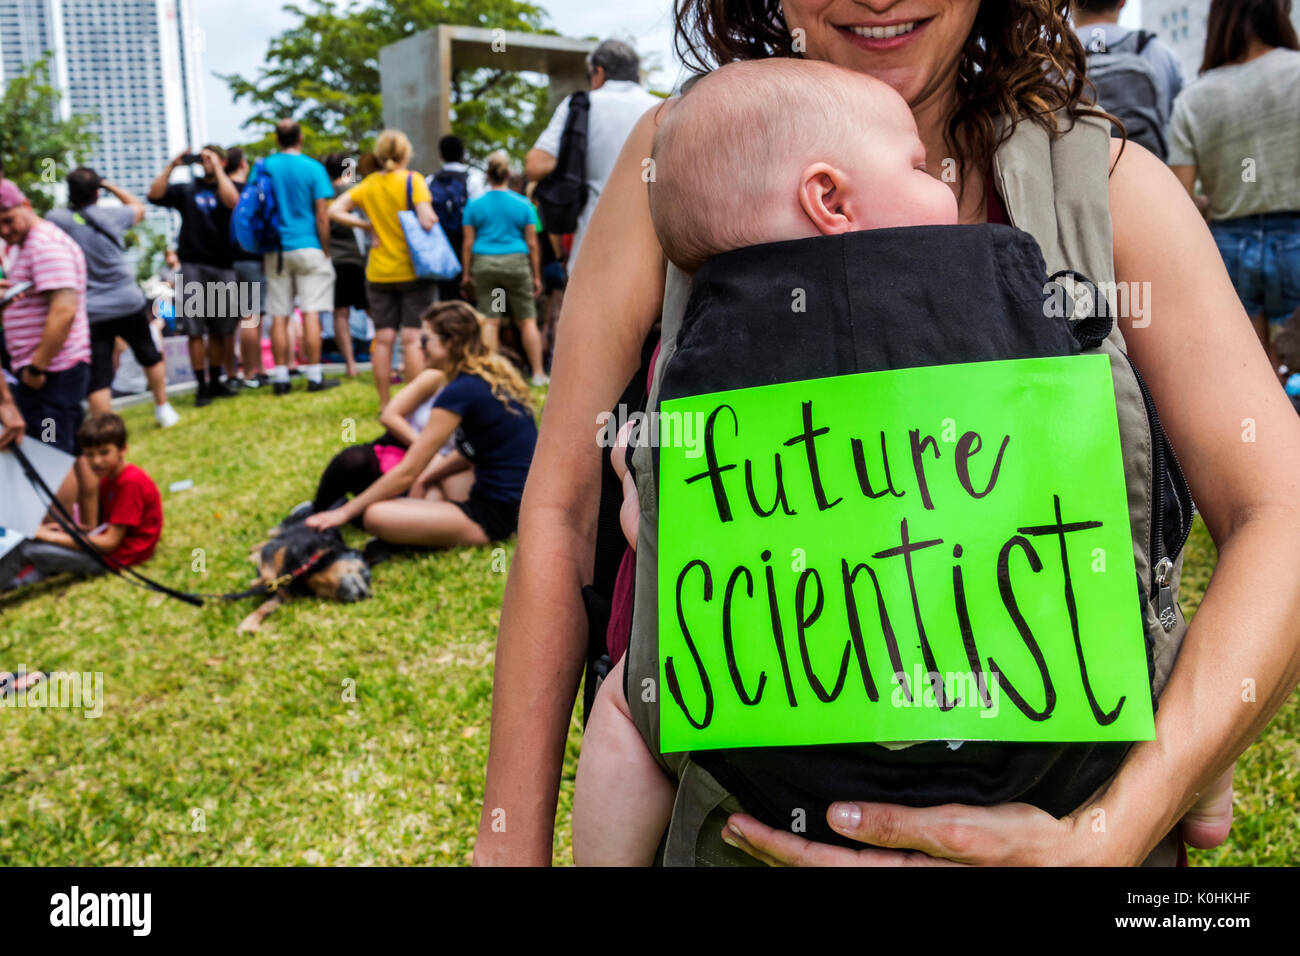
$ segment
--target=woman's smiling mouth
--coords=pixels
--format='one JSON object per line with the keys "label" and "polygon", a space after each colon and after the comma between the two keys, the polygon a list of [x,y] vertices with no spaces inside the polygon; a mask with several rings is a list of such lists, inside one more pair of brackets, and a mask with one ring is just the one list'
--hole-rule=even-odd
{"label": "woman's smiling mouth", "polygon": [[909,42],[931,22],[929,18],[881,24],[866,24],[843,26],[836,28],[858,47],[875,51],[893,49]]}

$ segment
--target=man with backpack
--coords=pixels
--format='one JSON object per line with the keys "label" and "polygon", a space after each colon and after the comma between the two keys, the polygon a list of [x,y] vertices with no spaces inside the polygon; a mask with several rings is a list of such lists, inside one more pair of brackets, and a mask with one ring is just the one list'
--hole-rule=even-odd
{"label": "man with backpack", "polygon": [[[432,198],[433,208],[453,250],[460,251],[463,244],[463,211],[468,202],[481,196],[485,190],[485,178],[483,172],[465,165],[465,149],[462,139],[453,135],[446,135],[439,140],[439,149],[443,164],[439,172],[428,177],[427,182]],[[462,276],[458,273],[454,278],[437,283],[438,301],[452,301],[462,298],[461,289]]]}
{"label": "man with backpack", "polygon": [[277,213],[278,250],[265,253],[264,263],[269,311],[272,316],[272,348],[276,364],[270,373],[274,395],[286,395],[290,389],[288,370],[290,346],[288,323],[296,300],[303,317],[302,351],[309,392],[315,392],[340,385],[339,380],[322,378],[320,312],[333,310],[336,275],[330,256],[330,227],[326,211],[336,192],[322,163],[303,154],[300,124],[286,118],[276,124],[276,135],[279,151],[267,157],[260,166],[270,181]]}
{"label": "man with backpack", "polygon": [[[525,160],[525,176],[539,184],[536,195],[545,229],[558,235],[571,230],[558,228],[548,218],[548,183],[542,182],[552,175],[578,177],[574,170],[581,169],[586,189],[577,191],[573,206],[578,207],[571,258],[576,259],[583,234],[624,143],[632,128],[645,112],[662,101],[640,87],[640,57],[628,44],[615,40],[605,40],[588,57],[587,72],[591,87],[591,94],[574,94],[563,101]],[[575,97],[577,103],[588,105],[585,114],[579,117],[580,110],[572,110],[574,122],[569,122]],[[585,119],[585,129],[576,121]]]}
{"label": "man with backpack", "polygon": [[1163,160],[1167,158],[1168,142],[1166,131],[1174,100],[1185,84],[1178,55],[1152,33],[1120,26],[1117,19],[1128,0],[1074,0],[1073,9],[1075,30],[1087,53],[1087,75],[1096,88],[1099,105],[1124,122],[1129,139],[1139,143]]}

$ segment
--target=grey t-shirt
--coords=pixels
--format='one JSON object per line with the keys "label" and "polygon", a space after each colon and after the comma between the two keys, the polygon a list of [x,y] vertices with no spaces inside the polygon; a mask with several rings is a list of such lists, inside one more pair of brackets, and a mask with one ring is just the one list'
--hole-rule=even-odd
{"label": "grey t-shirt", "polygon": [[[88,319],[92,323],[131,315],[143,309],[147,301],[126,260],[122,243],[126,233],[135,223],[134,212],[128,207],[102,207],[95,205],[79,210],[61,208],[53,210],[45,217],[72,237],[83,252],[87,268],[86,306]],[[90,220],[116,239],[116,243],[85,221]]]}
{"label": "grey t-shirt", "polygon": [[1249,62],[1215,68],[1188,86],[1176,101],[1170,127],[1169,165],[1196,166],[1209,202],[1209,219],[1220,220],[1279,211],[1300,211],[1300,51],[1276,49]]}

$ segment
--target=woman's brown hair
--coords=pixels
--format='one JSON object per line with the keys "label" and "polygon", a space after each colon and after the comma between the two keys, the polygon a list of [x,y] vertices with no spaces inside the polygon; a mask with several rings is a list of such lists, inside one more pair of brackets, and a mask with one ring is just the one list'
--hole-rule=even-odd
{"label": "woman's brown hair", "polygon": [[[1034,121],[1052,134],[1062,132],[1056,114],[1064,109],[1070,116],[1093,115],[1117,122],[1112,116],[1090,107],[1096,97],[1085,94],[1085,50],[1069,23],[1070,0],[1006,0],[981,3],[959,64],[957,80],[958,107],[945,128],[945,143],[962,162],[987,171],[996,148],[1011,134],[1011,123],[998,135],[998,116]],[[689,68],[701,72],[735,60],[798,56],[782,13],[780,0],[675,0],[675,49]]]}
{"label": "woman's brown hair", "polygon": [[1300,51],[1300,41],[1290,18],[1293,0],[1212,0],[1207,18],[1207,41],[1200,73],[1243,60],[1253,38],[1269,46]]}
{"label": "woman's brown hair", "polygon": [[494,396],[509,409],[511,400],[518,402],[531,413],[535,410],[532,394],[519,371],[503,357],[489,350],[482,337],[483,316],[465,302],[454,301],[434,304],[423,314],[422,319],[427,329],[442,338],[450,357],[449,381],[464,373],[477,375],[488,383]]}

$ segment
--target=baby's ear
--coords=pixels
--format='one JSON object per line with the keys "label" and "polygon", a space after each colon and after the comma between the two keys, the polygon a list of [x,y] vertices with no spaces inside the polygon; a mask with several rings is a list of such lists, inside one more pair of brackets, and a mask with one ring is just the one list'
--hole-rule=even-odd
{"label": "baby's ear", "polygon": [[799,188],[799,198],[801,206],[815,228],[823,235],[841,234],[852,229],[852,222],[845,209],[845,177],[841,171],[826,163],[819,162],[811,165],[802,173]]}

